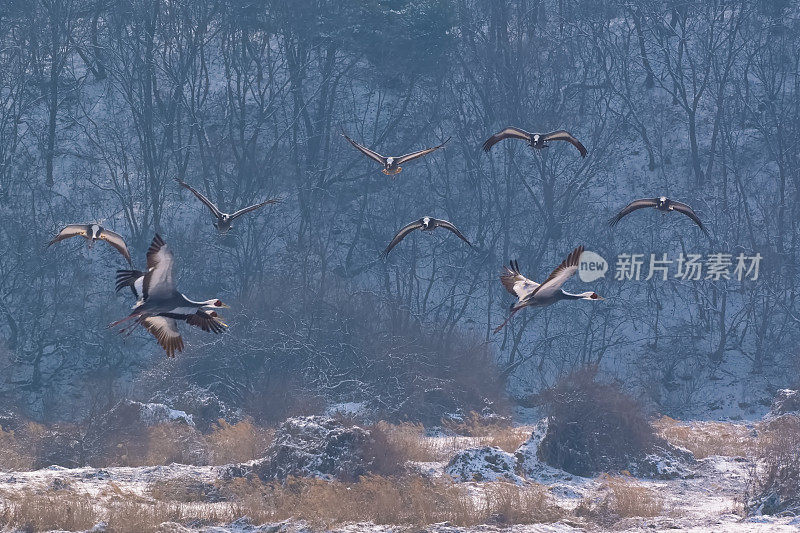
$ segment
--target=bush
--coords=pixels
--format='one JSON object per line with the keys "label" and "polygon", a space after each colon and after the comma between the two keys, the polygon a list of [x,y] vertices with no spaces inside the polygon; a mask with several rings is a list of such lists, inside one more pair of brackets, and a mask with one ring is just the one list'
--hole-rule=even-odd
{"label": "bush", "polygon": [[603,526],[610,526],[623,518],[650,517],[658,516],[662,513],[664,506],[664,499],[654,490],[643,486],[637,482],[635,478],[629,477],[604,475],[601,480],[601,484],[598,490],[600,498],[586,498],[581,501],[575,511],[576,515],[587,517]]}
{"label": "bush", "polygon": [[26,531],[44,531],[59,530],[78,531],[89,530],[96,522],[97,518],[94,506],[95,500],[88,495],[80,495],[65,491],[59,491],[46,494],[37,494],[26,492],[12,495],[4,494],[3,502],[0,506],[0,522],[3,526],[12,525]]}
{"label": "bush", "polygon": [[800,417],[793,415],[784,415],[766,423],[760,438],[757,466],[752,469],[745,496],[747,510],[749,514],[800,514]]}
{"label": "bush", "polygon": [[[257,320],[243,320],[232,326],[232,334],[218,339],[219,350],[208,350],[176,360],[169,372],[153,372],[148,384],[154,394],[167,389],[169,397],[178,397],[184,387],[206,389],[231,409],[239,408],[258,423],[272,425],[290,417],[323,414],[327,405],[340,402],[362,402],[374,418],[396,422],[415,421],[437,425],[444,415],[479,410],[490,404],[499,412],[508,411],[504,377],[498,369],[492,352],[483,339],[449,328],[444,331],[430,330],[396,304],[362,291],[353,291],[351,286],[334,276],[327,282],[324,297],[312,305],[305,305],[296,295],[310,293],[306,285],[294,285],[283,277],[264,281],[263,288],[238,303],[243,316],[259,316]],[[229,357],[220,358],[215,355],[220,349],[229,352]]]}
{"label": "bush", "polygon": [[238,495],[243,509],[258,509],[258,520],[275,521],[289,518],[308,521],[319,530],[345,523],[370,522],[377,524],[424,526],[448,521],[455,526],[471,526],[492,521],[506,524],[521,523],[552,522],[564,517],[564,513],[541,486],[518,487],[514,485],[497,483],[486,487],[485,497],[476,497],[468,487],[455,484],[445,479],[428,479],[418,476],[396,476],[388,477],[372,475],[363,477],[356,483],[328,482],[319,480],[290,478],[283,484],[250,482],[245,484],[238,479]]}
{"label": "bush", "polygon": [[480,438],[479,442],[484,445],[498,447],[507,452],[512,453],[527,439],[530,433],[530,427],[513,427],[510,416],[502,416],[494,414],[487,415],[472,411],[466,419],[462,420],[447,419],[442,421],[443,427],[456,434]]}
{"label": "bush", "polygon": [[565,511],[557,506],[544,487],[536,485],[522,487],[503,483],[487,484],[484,494],[476,495],[466,486],[460,486],[442,478],[432,479],[411,475],[385,477],[370,475],[352,483],[311,479],[290,478],[283,482],[265,483],[256,479],[237,479],[213,485],[189,478],[180,478],[156,482],[149,487],[149,492],[157,501],[126,491],[101,489],[98,494],[80,494],[69,491],[18,491],[2,494],[0,506],[0,529],[9,526],[35,531],[59,530],[86,531],[101,520],[107,522],[109,531],[122,532],[160,531],[159,525],[167,521],[208,525],[226,524],[245,516],[257,524],[288,520],[309,522],[313,531],[327,529],[336,525],[366,522],[383,525],[424,527],[436,523],[449,522],[455,526],[472,526],[489,522],[507,524],[555,522],[565,516]]}
{"label": "bush", "polygon": [[521,487],[508,483],[491,483],[486,486],[487,513],[491,522],[506,525],[555,522],[563,518],[565,514],[564,510],[556,505],[545,486],[535,484],[527,487]]}
{"label": "bush", "polygon": [[408,461],[416,461],[425,462],[437,460],[438,456],[430,440],[425,437],[425,429],[421,424],[407,423],[395,425],[382,421],[368,428],[371,437],[364,454],[369,458],[374,472],[383,475],[392,475],[401,473],[405,471],[404,465]]}
{"label": "bush", "polygon": [[227,500],[227,495],[222,492],[215,484],[196,479],[188,478],[170,478],[151,483],[149,487],[149,493],[156,501],[165,502],[200,503],[214,503]]}
{"label": "bush", "polygon": [[654,426],[660,435],[672,444],[690,450],[696,458],[700,459],[715,455],[737,457],[751,457],[755,455],[757,442],[752,430],[743,425],[729,422],[699,421],[694,421],[690,423],[682,423],[669,417],[665,416],[655,422]]}
{"label": "bush", "polygon": [[210,450],[212,463],[219,465],[234,463],[245,462],[265,456],[267,450],[274,437],[274,431],[257,426],[247,419],[232,425],[220,418],[211,434],[207,435],[206,440]]}
{"label": "bush", "polygon": [[147,453],[138,466],[151,465],[167,465],[173,463],[196,465],[207,465],[210,461],[210,453],[209,448],[202,434],[194,428],[186,425],[164,424],[149,428],[147,440]]}
{"label": "bush", "polygon": [[660,440],[649,423],[639,402],[621,391],[617,384],[603,383],[596,379],[596,368],[588,368],[570,374],[538,397],[549,419],[548,429],[539,447],[539,458],[548,464],[580,476],[592,476],[602,472],[620,471],[628,468],[631,460],[641,458],[651,451]]}
{"label": "bush", "polygon": [[14,431],[4,431],[0,426],[0,470],[16,471],[32,469],[34,459],[30,452],[21,441],[17,437]]}

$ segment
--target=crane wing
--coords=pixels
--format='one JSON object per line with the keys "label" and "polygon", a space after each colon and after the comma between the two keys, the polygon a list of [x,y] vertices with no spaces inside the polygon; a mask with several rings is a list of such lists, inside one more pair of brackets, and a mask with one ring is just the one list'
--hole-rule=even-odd
{"label": "crane wing", "polygon": [[558,140],[567,141],[577,148],[582,158],[586,156],[588,152],[587,150],[578,139],[565,130],[557,130],[544,135],[542,139],[544,141],[554,141]]}
{"label": "crane wing", "polygon": [[88,224],[71,224],[64,227],[48,244],[48,246],[65,239],[80,235],[87,238],[89,237],[90,227]]}
{"label": "crane wing", "polygon": [[531,294],[540,284],[536,283],[521,275],[518,264],[516,260],[512,260],[509,266],[504,267],[505,271],[500,277],[501,282],[507,291],[521,300]]}
{"label": "crane wing", "polygon": [[658,204],[658,199],[654,198],[648,199],[638,199],[633,201],[617,213],[609,222],[612,227],[616,225],[622,218],[634,211],[642,208],[651,207],[656,207]]}
{"label": "crane wing", "polygon": [[524,130],[514,127],[508,127],[503,130],[493,135],[483,143],[483,150],[488,152],[495,144],[507,138],[513,138],[523,140],[530,142],[532,137],[532,135]]}
{"label": "crane wing", "polygon": [[227,326],[218,316],[214,315],[214,316],[200,309],[194,314],[189,315],[186,319],[186,322],[190,325],[197,327],[206,332],[212,332],[216,334],[225,330]]}
{"label": "crane wing", "polygon": [[442,143],[434,147],[418,151],[401,156],[397,160],[398,165],[418,158],[428,154],[441,148],[450,140],[450,137]]}
{"label": "crane wing", "polygon": [[179,179],[175,179],[179,184],[190,191],[202,202],[210,209],[215,217],[220,218],[222,217],[222,212],[205,196],[197,190],[191,186]]}
{"label": "crane wing", "polygon": [[673,210],[684,214],[694,221],[706,235],[710,235],[708,231],[699,218],[690,206],[681,202],[670,201],[670,205],[673,209]]}
{"label": "crane wing", "polygon": [[387,247],[383,252],[383,255],[388,255],[389,252],[401,241],[411,232],[423,226],[422,219],[408,224],[399,230]]}
{"label": "crane wing", "polygon": [[474,247],[472,244],[453,224],[446,220],[438,219],[432,219],[432,222],[437,226],[442,227],[447,229],[456,235],[470,246]]}
{"label": "crane wing", "polygon": [[269,200],[243,208],[237,211],[230,216],[231,221],[232,220],[240,216],[252,211],[260,208],[266,205],[279,203],[282,200],[278,199],[269,199]]}
{"label": "crane wing", "polygon": [[370,158],[374,160],[382,165],[386,165],[386,158],[370,149],[356,142],[347,136],[346,134],[342,133],[342,136],[346,139],[357,149],[365,155]]}
{"label": "crane wing", "polygon": [[175,286],[173,276],[174,255],[160,235],[156,234],[147,252],[147,267],[148,269],[143,282],[143,296],[145,300],[152,296],[163,297],[170,295],[175,291]]}
{"label": "crane wing", "polygon": [[568,279],[576,273],[579,267],[579,259],[585,248],[581,245],[574,249],[560,265],[553,270],[549,277],[525,299],[534,299],[537,295],[542,298],[547,298],[554,295]]}
{"label": "crane wing", "polygon": [[137,270],[131,270],[122,269],[117,270],[116,277],[115,290],[117,292],[126,286],[130,288],[137,300],[141,299],[143,290],[143,285],[145,273]]}
{"label": "crane wing", "polygon": [[121,253],[131,265],[132,263],[131,257],[124,240],[118,233],[106,229],[102,229],[99,235],[100,239],[104,240]]}
{"label": "crane wing", "polygon": [[174,319],[160,316],[150,316],[142,319],[141,323],[156,339],[161,347],[165,350],[167,357],[175,357],[175,351],[182,352],[184,345],[183,340],[177,328],[177,324]]}

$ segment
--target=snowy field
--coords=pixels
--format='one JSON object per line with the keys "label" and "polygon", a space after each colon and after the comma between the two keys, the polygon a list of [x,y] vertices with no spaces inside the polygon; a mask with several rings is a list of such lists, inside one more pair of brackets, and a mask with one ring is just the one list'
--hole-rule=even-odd
{"label": "snowy field", "polygon": [[[467,527],[457,527],[447,523],[428,524],[425,531],[499,531],[544,532],[595,531],[608,528],[617,531],[650,531],[787,532],[800,530],[800,518],[757,516],[743,519],[743,498],[752,461],[743,457],[711,456],[700,460],[694,465],[692,477],[684,479],[660,480],[602,476],[584,479],[545,465],[536,465],[530,475],[517,477],[515,486],[534,487],[540,484],[554,503],[564,511],[564,516],[555,522],[538,524],[503,525],[490,521],[485,524]],[[337,531],[377,531],[420,530],[420,526],[374,524],[365,522],[334,524],[327,527],[290,518],[277,522],[258,524],[241,512],[244,506],[212,490],[204,492],[206,501],[186,501],[179,487],[219,487],[221,480],[230,478],[228,466],[196,466],[173,464],[166,466],[142,467],[78,468],[70,469],[54,466],[35,471],[3,473],[0,477],[0,497],[4,505],[35,496],[56,499],[79,499],[85,495],[99,517],[105,510],[121,504],[144,510],[165,506],[178,516],[195,516],[194,520],[160,523],[159,531],[253,532],[258,531],[312,531],[322,529]],[[590,502],[601,502],[614,487],[608,480],[624,480],[624,485],[634,487],[658,502],[653,516],[621,518],[612,524],[600,523],[581,515],[578,508]],[[485,443],[486,438],[442,436],[427,436],[428,444],[448,453],[455,449],[475,449]],[[448,479],[446,461],[409,463],[409,469],[426,478]],[[458,482],[479,505],[491,489],[506,482]],[[742,429],[752,429],[743,424],[732,424],[731,434],[740,434]],[[91,531],[115,530],[100,520]],[[486,480],[493,474],[485,471]]]}

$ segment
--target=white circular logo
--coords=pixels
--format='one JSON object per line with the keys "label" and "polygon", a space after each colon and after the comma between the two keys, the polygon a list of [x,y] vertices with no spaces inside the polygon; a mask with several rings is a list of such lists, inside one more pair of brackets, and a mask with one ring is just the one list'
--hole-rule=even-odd
{"label": "white circular logo", "polygon": [[588,251],[584,251],[579,258],[579,264],[578,275],[582,282],[591,282],[603,277],[608,270],[608,264],[604,258],[595,252]]}

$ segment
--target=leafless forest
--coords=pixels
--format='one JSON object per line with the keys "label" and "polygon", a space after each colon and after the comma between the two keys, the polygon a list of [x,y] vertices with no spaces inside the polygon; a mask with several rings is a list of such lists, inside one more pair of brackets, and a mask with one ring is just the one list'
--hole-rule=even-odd
{"label": "leafless forest", "polygon": [[[43,422],[87,420],[124,397],[175,404],[187,395],[212,395],[227,409],[271,422],[341,402],[361,402],[377,418],[427,421],[525,399],[567,372],[590,364],[623,381],[628,390],[673,417],[702,403],[755,404],[796,379],[798,365],[800,193],[800,10],[789,0],[620,1],[530,0],[255,1],[251,0],[0,0],[0,393],[4,406]],[[230,304],[225,335],[186,332],[187,351],[168,361],[151,337],[141,332],[125,339],[105,326],[129,312],[130,294],[114,292],[114,272],[125,265],[114,249],[73,239],[47,248],[46,243],[65,223],[97,221],[123,235],[139,268],[155,231],[175,249],[180,288],[190,296],[216,295]],[[517,258],[528,276],[540,281],[579,243],[609,259],[612,272],[589,286],[607,299],[600,303],[571,302],[519,313],[503,333],[492,335],[513,301],[497,280],[502,264]],[[614,280],[613,261],[619,253],[759,253],[764,257],[758,280]],[[487,154],[479,148],[488,136],[509,124],[538,132],[566,128],[584,142],[590,154],[583,160],[569,144],[535,152],[520,142],[504,141]],[[691,203],[713,235],[708,239],[684,218],[640,211],[612,229],[605,222],[630,200],[663,195]],[[227,210],[279,195],[285,201],[241,219],[227,236],[218,236],[206,209],[174,179],[189,182]],[[410,164],[392,181],[342,139],[341,131],[382,153],[401,154],[452,138],[444,149]],[[378,255],[400,226],[426,215],[450,219],[477,246],[474,250],[442,231],[409,236],[385,261]],[[732,384],[730,398],[713,396],[713,390]]]}

